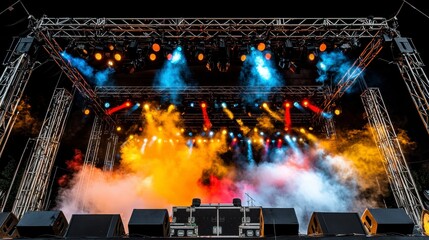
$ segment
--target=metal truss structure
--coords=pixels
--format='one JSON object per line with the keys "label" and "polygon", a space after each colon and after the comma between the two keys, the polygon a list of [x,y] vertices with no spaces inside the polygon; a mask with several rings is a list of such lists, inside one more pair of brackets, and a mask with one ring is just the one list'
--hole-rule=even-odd
{"label": "metal truss structure", "polygon": [[361,97],[376,143],[384,159],[383,164],[390,183],[392,191],[398,206],[404,208],[409,216],[412,218],[415,223],[420,222],[421,215],[424,208],[423,204],[406,161],[400,144],[392,123],[389,117],[388,112],[378,88],[368,88],[362,93]]}
{"label": "metal truss structure", "polygon": [[43,210],[46,206],[46,200],[51,173],[57,154],[63,133],[65,128],[65,124],[69,114],[73,97],[66,89],[56,89],[52,97],[44,122],[37,138],[28,162],[16,196],[12,211],[18,218],[28,211]]}
{"label": "metal truss structure", "polygon": [[29,79],[33,68],[30,58],[25,52],[18,57],[13,60],[6,68],[3,73],[0,80],[1,87],[0,94],[0,156],[1,156],[5,147],[6,143],[11,131],[15,121],[18,115],[17,108],[22,97],[24,90]]}
{"label": "metal truss structure", "polygon": [[[366,46],[349,69],[335,85],[318,87],[304,86],[268,89],[256,88],[249,91],[266,91],[284,94],[314,94],[320,97],[323,110],[329,110],[333,102],[339,98],[353,85],[360,75],[384,47],[387,39],[394,39],[400,49],[398,65],[428,132],[428,81],[422,69],[422,64],[415,47],[401,49],[402,43],[408,43],[407,38],[402,38],[395,28],[396,18],[390,22],[383,18],[373,17],[367,18],[225,18],[53,18],[30,19],[31,36],[37,39],[45,50],[67,76],[81,95],[91,103],[97,114],[88,148],[93,159],[84,159],[87,165],[95,165],[100,136],[104,125],[110,126],[115,124],[115,119],[106,114],[101,101],[103,97],[126,96],[154,97],[165,92],[159,87],[108,87],[92,86],[83,75],[60,54],[72,43],[81,42],[119,41],[134,40],[142,44],[148,44],[157,38],[173,42],[211,40],[222,38],[235,43],[261,39],[268,40],[275,44],[284,44],[287,39],[303,46],[309,42],[331,40],[340,43],[346,43],[358,40],[366,41]],[[395,194],[397,205],[405,208],[416,224],[421,225],[417,219],[418,211],[422,209],[421,201],[399,148],[393,154],[396,158],[386,154],[393,147],[380,144],[380,149],[386,161],[390,183]],[[363,99],[373,127],[383,131],[389,130],[392,135],[386,136],[376,135],[377,143],[394,140],[395,134],[390,122],[380,121],[374,122],[381,116],[387,117],[387,111],[375,106],[381,106],[379,101],[363,94]],[[218,95],[233,97],[250,90],[246,87],[221,87],[196,87],[175,89],[183,96]],[[2,93],[10,87],[18,88],[18,84],[9,77],[5,79],[2,75]],[[0,124],[3,133],[9,132],[12,124],[7,123],[15,113],[11,112],[8,118],[2,117]],[[334,122],[327,122],[325,126],[330,137],[334,131]],[[9,72],[14,72],[11,68],[17,68],[22,64],[12,64],[20,58],[11,58]],[[9,94],[1,94],[1,102],[10,102],[13,97]],[[35,182],[30,179],[23,179],[21,185],[34,186]],[[49,172],[49,169],[38,169],[30,173],[38,175]],[[106,169],[111,170],[113,165],[107,161]],[[118,142],[112,139],[110,147],[116,148],[111,145]],[[7,141],[7,137],[2,137],[1,142]],[[34,208],[32,204],[25,209]],[[21,96],[21,92],[12,95]],[[48,161],[54,161],[51,157]]]}
{"label": "metal truss structure", "polygon": [[127,38],[134,39],[147,39],[151,40],[155,38],[182,39],[205,39],[219,37],[224,37],[241,40],[252,37],[275,39],[287,39],[296,38],[302,40],[313,39],[336,39],[369,38],[379,37],[380,31],[389,30],[387,19],[378,17],[364,18],[74,18],[70,17],[64,18],[55,18],[43,17],[35,23],[35,29],[40,29],[54,39],[94,40],[98,40],[103,37],[118,40]]}

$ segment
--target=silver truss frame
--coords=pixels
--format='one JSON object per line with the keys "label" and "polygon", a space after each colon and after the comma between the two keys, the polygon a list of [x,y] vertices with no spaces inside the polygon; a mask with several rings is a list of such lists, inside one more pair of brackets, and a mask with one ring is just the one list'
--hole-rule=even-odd
{"label": "silver truss frame", "polygon": [[53,95],[41,129],[35,143],[32,153],[29,157],[25,171],[22,179],[13,206],[12,211],[19,219],[26,211],[31,211],[44,210],[45,206],[46,195],[48,191],[49,180],[59,147],[60,143],[65,127],[66,122],[71,108],[73,97],[67,90],[57,88]]}
{"label": "silver truss frame", "polygon": [[397,204],[399,208],[404,208],[415,224],[417,226],[422,229],[421,215],[424,209],[425,209],[406,161],[400,144],[392,123],[389,117],[388,112],[378,88],[368,88],[362,93],[361,97],[368,119],[374,139],[383,157],[383,164]]}
{"label": "silver truss frame", "polygon": [[273,39],[290,39],[295,38],[304,39],[330,39],[373,38],[380,35],[380,31],[389,30],[388,21],[384,18],[377,17],[359,18],[74,18],[70,17],[56,18],[51,18],[44,16],[34,24],[36,32],[40,30],[48,34],[52,38],[95,40],[102,38],[121,39],[119,38],[140,39],[145,38],[149,39],[158,38],[181,39],[179,38],[205,39],[217,37],[225,37],[235,39],[242,39],[251,36]]}

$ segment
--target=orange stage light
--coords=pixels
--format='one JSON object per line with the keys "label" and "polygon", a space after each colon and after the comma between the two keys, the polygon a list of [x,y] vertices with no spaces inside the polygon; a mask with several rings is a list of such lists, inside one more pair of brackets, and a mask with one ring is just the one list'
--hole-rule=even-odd
{"label": "orange stage light", "polygon": [[257,45],[257,49],[260,51],[264,51],[266,46],[265,43],[261,42]]}
{"label": "orange stage light", "polygon": [[155,52],[159,52],[161,48],[159,44],[158,43],[154,43],[153,45],[152,43],[152,50]]}

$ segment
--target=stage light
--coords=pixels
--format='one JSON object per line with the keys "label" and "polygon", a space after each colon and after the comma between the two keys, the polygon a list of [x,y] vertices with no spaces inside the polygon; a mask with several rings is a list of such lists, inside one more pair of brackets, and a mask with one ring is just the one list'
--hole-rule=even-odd
{"label": "stage light", "polygon": [[110,51],[113,51],[115,48],[114,44],[110,43],[107,45],[107,49]]}
{"label": "stage light", "polygon": [[155,61],[157,58],[156,54],[154,53],[150,53],[149,58],[151,61]]}
{"label": "stage light", "polygon": [[87,58],[89,53],[88,50],[84,44],[79,44],[73,49],[76,51],[80,58],[86,59]]}
{"label": "stage light", "polygon": [[95,60],[100,61],[103,59],[103,53],[99,52],[95,52],[94,55]]}
{"label": "stage light", "polygon": [[204,60],[204,53],[200,52],[198,53],[197,54],[197,60],[200,61]]}
{"label": "stage light", "polygon": [[244,46],[239,47],[238,54],[240,61],[243,62],[245,61],[249,52],[248,46],[246,45],[242,45]]}
{"label": "stage light", "polygon": [[143,107],[145,110],[149,110],[150,106],[149,104],[145,103]]}
{"label": "stage light", "polygon": [[303,100],[303,102],[302,102],[304,107],[308,107],[309,103],[309,101],[307,100]]}
{"label": "stage light", "polygon": [[170,61],[171,59],[172,61],[173,55],[172,53],[171,53],[167,53],[166,58],[166,59]]}
{"label": "stage light", "polygon": [[308,55],[308,59],[311,61],[314,61],[316,58],[316,54],[314,52],[310,52]]}
{"label": "stage light", "polygon": [[340,108],[336,108],[334,111],[334,114],[338,116],[338,114],[339,116],[342,112]]}
{"label": "stage light", "polygon": [[114,59],[118,62],[122,60],[122,55],[118,52],[117,51],[114,55]]}
{"label": "stage light", "polygon": [[271,52],[266,52],[265,54],[265,58],[266,60],[270,60],[272,56]]}
{"label": "stage light", "polygon": [[110,67],[113,67],[114,65],[114,61],[110,59],[107,61],[107,65]]}
{"label": "stage light", "polygon": [[85,115],[89,115],[91,112],[89,108],[85,108],[83,111],[83,112]]}
{"label": "stage light", "polygon": [[152,50],[155,52],[159,52],[161,48],[160,44],[155,42],[155,43],[152,44]]}
{"label": "stage light", "polygon": [[246,54],[241,54],[240,58],[241,62],[244,62],[245,61],[247,57]]}
{"label": "stage light", "polygon": [[259,44],[258,42],[257,49],[260,51],[264,51],[266,47],[265,43],[264,42],[260,42]]}
{"label": "stage light", "polygon": [[327,50],[327,46],[326,43],[322,42],[319,46],[319,51],[322,52],[326,51]]}

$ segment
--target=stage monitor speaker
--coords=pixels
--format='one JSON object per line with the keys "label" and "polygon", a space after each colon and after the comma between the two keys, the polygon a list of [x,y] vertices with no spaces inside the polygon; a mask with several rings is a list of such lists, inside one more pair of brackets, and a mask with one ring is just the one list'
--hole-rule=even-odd
{"label": "stage monitor speaker", "polygon": [[0,237],[1,239],[10,238],[14,238],[18,237],[16,226],[18,222],[18,220],[16,216],[11,212],[0,212]]}
{"label": "stage monitor speaker", "polygon": [[261,232],[261,236],[272,236],[293,235],[298,235],[299,231],[299,223],[294,208],[262,208],[262,215]]}
{"label": "stage monitor speaker", "polygon": [[170,225],[168,211],[165,209],[134,209],[130,218],[128,225],[129,235],[130,237],[141,236],[164,237],[169,236],[169,229]]}
{"label": "stage monitor speaker", "polygon": [[332,235],[366,235],[366,232],[359,216],[357,212],[313,212],[309,222],[307,231],[307,235],[323,235],[327,236]]}
{"label": "stage monitor speaker", "polygon": [[366,208],[361,217],[361,220],[369,235],[370,234],[392,233],[405,234],[412,234],[414,229],[414,224],[412,220],[407,214],[404,209],[400,208]]}
{"label": "stage monitor speaker", "polygon": [[120,214],[73,214],[71,218],[69,226],[67,231],[65,235],[66,238],[94,238],[101,237],[99,238],[112,237],[120,237],[125,235],[125,231],[123,223]]}
{"label": "stage monitor speaker", "polygon": [[68,227],[68,223],[66,218],[62,211],[55,210],[53,211],[29,211],[24,214],[21,218],[16,226],[19,236],[24,238],[25,237],[31,238],[38,237],[63,237]]}

